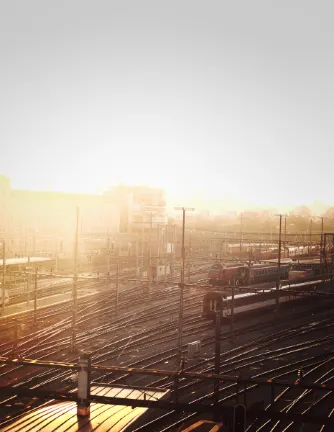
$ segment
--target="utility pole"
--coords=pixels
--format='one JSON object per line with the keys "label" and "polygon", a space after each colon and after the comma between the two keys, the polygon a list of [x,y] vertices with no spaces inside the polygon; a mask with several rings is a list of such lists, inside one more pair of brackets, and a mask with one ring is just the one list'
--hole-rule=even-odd
{"label": "utility pole", "polygon": [[279,234],[278,253],[278,272],[276,284],[276,289],[277,293],[276,300],[276,314],[278,314],[279,310],[279,303],[280,297],[279,299],[280,292],[279,294],[280,284],[280,278],[281,258],[281,241],[282,221],[282,217],[286,215],[280,214],[279,214],[275,216],[279,216],[280,220],[279,225]]}
{"label": "utility pole", "polygon": [[324,219],[326,218],[322,217],[321,218],[322,222],[321,227],[321,236],[323,236],[324,230]]}
{"label": "utility pole", "polygon": [[309,241],[308,252],[308,256],[310,256],[311,255],[312,247],[311,248],[312,242],[312,222],[313,222],[311,218],[310,223],[310,236]]}
{"label": "utility pole", "polygon": [[153,212],[151,212],[150,215],[150,223],[149,238],[149,242],[148,261],[148,291],[147,293],[148,297],[148,301],[150,301],[150,284],[152,275],[151,274],[151,252],[152,234],[152,226]]}
{"label": "utility pole", "polygon": [[35,273],[34,290],[34,325],[36,325],[37,319],[37,293],[38,275],[38,267],[36,263],[35,268]]}
{"label": "utility pole", "polygon": [[320,217],[321,221],[321,225],[320,244],[320,257],[321,275],[323,281],[324,279],[324,264],[325,264],[323,247],[324,243],[324,219],[327,219],[324,217]]}
{"label": "utility pole", "polygon": [[118,306],[119,288],[119,261],[117,261],[116,268],[116,279],[115,296],[115,315],[117,315],[118,310]]}
{"label": "utility pole", "polygon": [[139,283],[140,285],[139,278],[140,280],[139,273],[139,245],[138,236],[137,234],[136,247],[136,287]]}
{"label": "utility pole", "polygon": [[141,242],[141,265],[140,280],[142,280],[142,278],[144,270],[144,222],[142,225]]}
{"label": "utility pole", "polygon": [[322,251],[323,240],[324,226],[324,217],[321,217],[321,222],[322,220],[321,227],[321,231],[320,246],[320,251]]}
{"label": "utility pole", "polygon": [[283,245],[284,249],[284,259],[286,256],[286,230],[287,220],[287,216],[285,216],[284,227],[284,247]]}
{"label": "utility pole", "polygon": [[5,311],[5,281],[6,267],[5,248],[5,242],[3,239],[2,244],[3,248],[3,257],[2,264],[3,268],[2,277],[2,314],[4,317]]}
{"label": "utility pole", "polygon": [[157,228],[157,261],[159,265],[160,259],[160,226],[158,223]]}
{"label": "utility pole", "polygon": [[[216,312],[215,321],[216,319],[215,326],[215,374],[218,375],[220,374],[220,365],[221,337],[221,310],[217,310]],[[219,379],[215,379],[214,384],[214,403],[218,409],[219,399],[219,393],[220,383]]]}
{"label": "utility pole", "polygon": [[172,246],[172,251],[171,249],[172,255],[172,267],[171,271],[172,275],[172,283],[174,283],[175,277],[175,252],[176,234],[176,226],[174,223],[173,227],[173,231]]}
{"label": "utility pole", "polygon": [[242,225],[243,219],[243,215],[241,212],[240,217],[240,258],[241,260],[242,250]]}
{"label": "utility pole", "polygon": [[79,218],[79,209],[77,206],[76,211],[76,232],[75,236],[74,259],[74,268],[73,289],[72,293],[73,297],[73,301],[72,322],[72,333],[71,348],[72,352],[75,351],[76,345],[76,330],[77,308],[77,270],[78,248],[78,240]]}
{"label": "utility pole", "polygon": [[235,290],[235,286],[236,280],[234,276],[233,286],[232,284],[231,301],[231,307],[230,326],[230,336],[232,343],[234,340],[234,304]]}
{"label": "utility pole", "polygon": [[108,237],[108,266],[107,283],[107,287],[108,293],[110,290],[110,272],[111,256],[110,239],[110,237]]}
{"label": "utility pole", "polygon": [[180,207],[175,207],[175,210],[182,210],[183,221],[182,224],[182,234],[181,257],[181,263],[180,282],[179,286],[180,286],[179,312],[178,335],[178,366],[180,365],[182,358],[182,343],[183,321],[183,305],[184,287],[185,265],[185,217],[186,211],[193,211],[196,209],[192,208]]}
{"label": "utility pole", "polygon": [[30,279],[30,255],[28,255],[28,263],[27,261],[28,267],[27,265],[28,272],[26,273],[27,279],[27,305],[29,305],[29,299],[30,301],[29,297]]}

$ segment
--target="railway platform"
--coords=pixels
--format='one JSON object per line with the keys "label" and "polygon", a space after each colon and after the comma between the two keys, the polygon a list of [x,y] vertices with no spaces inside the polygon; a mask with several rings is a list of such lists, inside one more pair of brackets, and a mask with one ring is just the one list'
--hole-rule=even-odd
{"label": "railway platform", "polygon": [[[4,315],[1,311],[0,320],[5,319],[11,317],[15,318],[25,314],[25,313],[34,311],[34,300],[30,299],[28,303],[27,301],[6,306]],[[72,297],[72,292],[65,292],[37,299],[37,311],[48,307],[58,305],[70,301]],[[94,295],[100,291],[93,288],[87,289],[78,291],[78,298],[82,298],[87,297]]]}

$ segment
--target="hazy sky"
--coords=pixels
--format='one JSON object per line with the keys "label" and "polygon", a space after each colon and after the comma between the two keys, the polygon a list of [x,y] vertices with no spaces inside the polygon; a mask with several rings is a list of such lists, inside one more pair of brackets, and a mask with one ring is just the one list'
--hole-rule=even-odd
{"label": "hazy sky", "polygon": [[0,5],[0,112],[1,118],[0,137],[1,147],[0,172],[10,177],[17,188],[89,192],[118,182],[143,183],[164,187],[171,195],[200,194],[206,199],[233,197],[237,201],[273,206],[308,204],[316,199],[334,204],[332,188],[334,143],[333,119],[334,73],[333,44],[334,40],[333,1],[281,0],[245,1],[217,0],[151,0],[105,0],[1,0]]}

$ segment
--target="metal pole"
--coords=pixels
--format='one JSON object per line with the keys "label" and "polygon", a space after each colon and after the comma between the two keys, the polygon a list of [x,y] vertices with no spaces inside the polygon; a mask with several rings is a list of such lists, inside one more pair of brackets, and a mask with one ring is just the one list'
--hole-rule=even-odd
{"label": "metal pole", "polygon": [[174,223],[173,228],[173,232],[172,249],[172,282],[174,282],[175,276],[175,251],[176,233],[176,226]]}
{"label": "metal pole", "polygon": [[286,230],[287,218],[285,215],[284,230],[284,247],[283,245],[284,249],[284,259],[286,256]]}
{"label": "metal pole", "polygon": [[12,353],[13,357],[15,356],[17,348],[19,336],[19,324],[17,318],[15,318],[14,321],[14,340]]}
{"label": "metal pole", "polygon": [[191,262],[192,259],[192,248],[191,235],[191,231],[189,234],[189,248],[188,255]]}
{"label": "metal pole", "polygon": [[243,217],[241,213],[240,218],[240,257],[241,259],[242,251],[242,225]]}
{"label": "metal pole", "polygon": [[230,325],[230,337],[233,342],[234,338],[234,305],[235,287],[235,277],[234,280],[232,287],[231,297],[231,308]]}
{"label": "metal pole", "polygon": [[150,223],[149,238],[149,242],[148,261],[148,280],[147,290],[148,302],[150,299],[150,290],[151,272],[151,251],[152,233],[152,224],[153,214],[151,211],[150,216]]}
{"label": "metal pole", "polygon": [[311,249],[312,239],[312,218],[310,221],[310,237],[309,242],[308,253],[309,257],[311,255],[312,247]]}
{"label": "metal pole", "polygon": [[324,226],[324,217],[321,217],[321,222],[322,220],[321,227],[321,231],[320,246],[320,251],[322,251],[323,236]]}
{"label": "metal pole", "polygon": [[6,268],[5,249],[5,242],[3,239],[3,260],[2,264],[3,268],[2,277],[2,314],[4,317],[5,311],[5,278]]}
{"label": "metal pole", "polygon": [[[220,358],[221,340],[220,342],[221,336],[221,319],[220,321],[221,315],[221,311],[216,311],[216,315],[215,317],[216,321],[215,330],[215,374],[219,375],[220,373]],[[214,385],[214,401],[215,405],[218,405],[219,401],[219,393],[220,381],[216,379],[215,378]]]}
{"label": "metal pole", "polygon": [[110,272],[111,256],[110,239],[108,236],[108,266],[107,283],[107,288],[109,292],[110,290]]}
{"label": "metal pole", "polygon": [[184,268],[185,252],[184,248],[185,226],[185,212],[186,212],[185,208],[182,209],[183,215],[182,234],[181,257],[181,262],[180,285],[180,291],[179,310],[178,341],[178,345],[179,363],[181,362],[182,354],[182,341],[183,319],[183,306],[184,284]]}
{"label": "metal pole", "polygon": [[71,347],[72,351],[74,351],[76,346],[76,330],[77,308],[77,269],[78,247],[78,241],[79,219],[79,209],[77,206],[76,211],[76,233],[75,237],[74,260],[74,268],[73,289],[73,293],[72,291],[73,299],[72,324],[72,336]]}
{"label": "metal pole", "polygon": [[34,294],[34,325],[36,325],[37,317],[37,285],[38,271],[38,267],[36,264],[35,269]]}
{"label": "metal pole", "polygon": [[324,264],[323,247],[323,241],[324,221],[324,217],[322,217],[321,220],[322,220],[321,227],[320,248],[320,258],[321,274],[322,282],[324,282]]}
{"label": "metal pole", "polygon": [[137,238],[136,245],[136,287],[139,283],[140,285],[139,278],[139,249],[138,240]]}
{"label": "metal pole", "polygon": [[117,316],[118,308],[118,301],[119,283],[119,263],[117,260],[116,271],[116,281],[115,298],[115,313]]}
{"label": "metal pole", "polygon": [[279,235],[278,254],[278,272],[276,286],[277,293],[276,300],[276,315],[279,311],[279,296],[280,282],[280,278],[281,258],[281,241],[282,221],[282,214],[279,215],[280,220],[279,225]]}
{"label": "metal pole", "polygon": [[157,228],[157,249],[158,265],[160,261],[160,226],[158,223]]}
{"label": "metal pole", "polygon": [[142,275],[144,270],[144,222],[142,226],[142,230],[141,247],[141,269],[140,280],[142,279]]}
{"label": "metal pole", "polygon": [[151,255],[152,237],[152,224],[153,214],[151,211],[150,216],[150,223],[149,240],[149,258],[148,262],[149,270],[149,280],[151,280]]}
{"label": "metal pole", "polygon": [[30,301],[29,294],[29,287],[30,283],[29,285],[30,279],[30,255],[28,255],[28,272],[26,272],[27,280],[27,306],[29,303],[29,299]]}
{"label": "metal pole", "polygon": [[166,256],[165,254],[164,261],[164,282],[167,283],[167,261]]}

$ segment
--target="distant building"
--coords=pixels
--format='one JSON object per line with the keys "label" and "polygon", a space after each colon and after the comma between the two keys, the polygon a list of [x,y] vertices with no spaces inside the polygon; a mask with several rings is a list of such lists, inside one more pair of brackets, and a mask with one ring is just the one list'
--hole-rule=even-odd
{"label": "distant building", "polygon": [[144,186],[119,185],[109,190],[108,195],[115,197],[121,205],[121,214],[120,233],[134,233],[149,229],[152,219],[152,225],[164,225],[168,223],[166,208],[165,191],[162,189]]}
{"label": "distant building", "polygon": [[138,231],[142,227],[137,222],[147,221],[150,216],[146,211],[150,208],[155,210],[153,222],[164,221],[165,210],[164,190],[146,187],[129,186],[119,185],[102,194],[79,194],[44,191],[33,191],[12,189],[9,179],[4,176],[0,175],[0,238],[5,241],[7,258],[24,256],[49,254],[69,258],[73,256],[76,219],[76,208],[79,207],[79,226],[80,248],[81,253],[86,253],[85,249],[88,243],[83,240],[87,238],[104,238],[109,237],[115,240],[119,233],[130,233]]}

